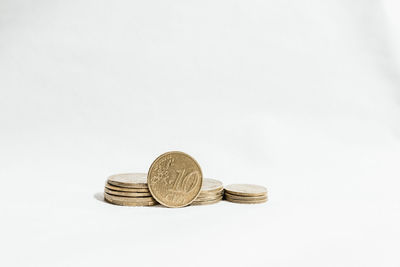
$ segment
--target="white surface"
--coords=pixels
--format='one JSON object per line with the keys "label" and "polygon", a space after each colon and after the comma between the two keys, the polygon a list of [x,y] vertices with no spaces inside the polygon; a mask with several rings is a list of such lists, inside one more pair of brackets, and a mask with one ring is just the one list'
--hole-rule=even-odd
{"label": "white surface", "polygon": [[[399,4],[394,1],[217,1],[27,1],[3,0],[0,5],[0,175],[2,184],[0,234],[1,266],[327,266],[399,266],[400,222],[400,159]],[[112,206],[98,199],[106,177],[113,173],[146,171],[156,157],[167,150],[181,150],[195,157],[202,167],[205,176],[222,180],[226,184],[238,182],[260,184],[268,187],[270,200],[267,204],[248,206],[223,202],[215,205],[177,209],[157,208],[132,208]]]}

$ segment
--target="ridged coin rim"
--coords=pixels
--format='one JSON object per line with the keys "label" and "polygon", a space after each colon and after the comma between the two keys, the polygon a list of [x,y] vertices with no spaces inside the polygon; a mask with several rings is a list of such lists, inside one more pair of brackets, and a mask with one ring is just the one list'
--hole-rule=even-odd
{"label": "ridged coin rim", "polygon": [[[261,196],[267,194],[267,188],[263,186],[254,184],[229,184],[224,187],[225,191],[226,192],[233,195],[244,196]],[[252,186],[259,187],[261,192],[254,192],[256,193],[250,192],[246,192],[239,190],[241,189],[237,189],[233,188],[236,186]]]}
{"label": "ridged coin rim", "polygon": [[112,185],[106,182],[105,187],[106,187],[111,190],[125,192],[146,192],[150,193],[149,189],[147,188],[126,188],[118,186]]}
{"label": "ridged coin rim", "polygon": [[111,195],[125,197],[151,197],[151,193],[149,192],[123,192],[119,191],[111,190],[106,187],[105,187],[104,191],[107,193]]}

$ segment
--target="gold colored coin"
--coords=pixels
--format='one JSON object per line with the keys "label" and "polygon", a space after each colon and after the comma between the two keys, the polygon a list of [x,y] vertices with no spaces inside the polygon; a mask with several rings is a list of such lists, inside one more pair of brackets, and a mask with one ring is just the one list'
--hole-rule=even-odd
{"label": "gold colored coin", "polygon": [[247,184],[230,184],[232,185],[227,185],[225,188],[225,192],[233,195],[244,196],[260,196],[265,195],[267,194],[267,190],[265,187],[257,185]]}
{"label": "gold colored coin", "polygon": [[200,192],[202,185],[202,172],[198,163],[190,156],[182,152],[172,151],[160,155],[152,164],[148,172],[147,180],[149,189],[153,197],[161,204],[168,207],[182,207],[188,205],[194,201]]}
{"label": "gold colored coin", "polygon": [[200,201],[214,199],[219,197],[223,197],[223,194],[215,194],[211,195],[211,194],[206,196],[202,196],[200,195],[194,200],[196,201]]}
{"label": "gold colored coin", "polygon": [[201,190],[200,195],[206,195],[219,194],[223,193],[224,190],[222,189],[223,190],[213,191],[202,191]]}
{"label": "gold colored coin", "polygon": [[117,196],[134,197],[149,197],[151,196],[150,192],[123,192],[119,191],[111,190],[107,188],[105,188],[105,192],[111,195]]}
{"label": "gold colored coin", "polygon": [[192,205],[207,205],[216,203],[221,201],[222,199],[222,197],[220,197],[218,198],[213,200],[205,201],[196,201],[192,202],[191,206]]}
{"label": "gold colored coin", "polygon": [[139,203],[144,202],[142,203],[152,202],[156,202],[154,198],[150,197],[128,197],[116,196],[109,194],[105,192],[104,195],[109,200],[124,202],[132,202]]}
{"label": "gold colored coin", "polygon": [[126,188],[112,185],[108,183],[106,183],[105,187],[111,190],[125,192],[137,192],[137,193],[141,192],[146,193],[144,192],[150,193],[149,189],[147,188]]}
{"label": "gold colored coin", "polygon": [[259,196],[245,196],[247,197],[243,196],[234,195],[227,193],[225,193],[225,198],[228,198],[236,200],[241,200],[248,201],[255,200],[259,200],[267,198],[267,195]]}
{"label": "gold colored coin", "polygon": [[204,201],[213,200],[217,198],[224,197],[221,195],[215,195],[217,196],[202,197],[198,197],[194,200],[197,201]]}
{"label": "gold colored coin", "polygon": [[225,200],[229,201],[230,202],[247,203],[251,203],[255,202],[256,203],[260,202],[262,203],[268,200],[268,198],[266,197],[255,200],[251,200],[237,199],[226,197],[225,196]]}
{"label": "gold colored coin", "polygon": [[257,204],[266,202],[269,199],[267,198],[266,198],[258,200],[254,200],[248,201],[238,200],[234,199],[226,198],[227,201],[235,203],[246,204]]}
{"label": "gold colored coin", "polygon": [[208,178],[204,178],[200,193],[201,194],[206,193],[210,193],[223,190],[223,183],[217,180]]}
{"label": "gold colored coin", "polygon": [[216,196],[208,198],[198,199],[198,198],[193,202],[200,202],[211,201],[219,199],[223,199],[223,196],[221,195],[217,196]]}
{"label": "gold colored coin", "polygon": [[109,184],[121,187],[130,188],[148,188],[147,183],[147,174],[145,173],[125,173],[123,174],[118,174],[108,177],[108,182]]}
{"label": "gold colored coin", "polygon": [[223,195],[224,193],[224,191],[222,190],[220,191],[211,192],[203,193],[205,192],[200,192],[200,195],[199,193],[198,198],[202,197],[206,197],[218,195]]}
{"label": "gold colored coin", "polygon": [[114,199],[111,198],[105,195],[104,194],[104,199],[108,202],[112,204],[124,206],[150,206],[157,205],[158,203],[153,201],[149,202],[130,202],[122,201]]}

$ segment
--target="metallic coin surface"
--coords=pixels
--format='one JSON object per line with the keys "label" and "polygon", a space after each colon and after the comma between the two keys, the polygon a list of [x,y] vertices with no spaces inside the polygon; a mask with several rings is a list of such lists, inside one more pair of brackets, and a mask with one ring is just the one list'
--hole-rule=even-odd
{"label": "metallic coin surface", "polygon": [[208,178],[204,178],[203,180],[203,184],[202,185],[200,194],[210,192],[218,191],[223,190],[223,186],[222,182],[221,182],[217,180]]}
{"label": "metallic coin surface", "polygon": [[109,196],[105,195],[104,194],[104,199],[108,202],[112,204],[124,206],[150,206],[157,205],[158,203],[154,201],[148,202],[130,202],[122,201],[110,198]]}
{"label": "metallic coin surface", "polygon": [[151,197],[151,196],[150,192],[123,192],[119,191],[111,190],[107,188],[105,188],[105,192],[111,195],[118,196],[135,197]]}
{"label": "metallic coin surface", "polygon": [[258,199],[252,199],[248,200],[244,199],[239,199],[227,197],[224,198],[224,199],[231,202],[243,202],[243,203],[264,202],[268,200],[268,198],[266,197]]}
{"label": "metallic coin surface", "polygon": [[248,201],[255,200],[259,200],[267,198],[267,196],[266,194],[261,196],[242,196],[234,195],[227,193],[225,193],[225,198],[229,198],[232,199]]}
{"label": "metallic coin surface", "polygon": [[224,191],[222,190],[218,191],[210,192],[199,192],[201,193],[197,196],[200,197],[205,197],[217,195],[223,195],[224,193]]}
{"label": "metallic coin surface", "polygon": [[232,185],[227,185],[225,188],[225,192],[233,195],[246,196],[261,196],[267,194],[267,190],[265,187],[257,185],[247,184],[230,184]]}
{"label": "metallic coin surface", "polygon": [[222,189],[223,190],[213,191],[201,191],[199,195],[209,195],[218,194],[222,194],[224,190]]}
{"label": "metallic coin surface", "polygon": [[104,195],[106,199],[106,196],[108,200],[112,200],[124,202],[133,202],[137,203],[144,202],[144,203],[151,202],[156,202],[154,198],[150,197],[128,197],[116,196],[109,194],[105,192]]}
{"label": "metallic coin surface", "polygon": [[123,174],[118,174],[108,177],[108,183],[112,185],[128,188],[147,188],[147,174],[145,173],[125,173]]}
{"label": "metallic coin surface", "polygon": [[221,201],[222,199],[222,197],[220,197],[218,198],[213,200],[205,201],[196,201],[192,202],[191,206],[192,205],[203,205],[214,204]]}
{"label": "metallic coin surface", "polygon": [[148,188],[126,188],[112,185],[108,183],[106,183],[105,187],[112,190],[116,191],[127,192],[145,192],[150,193],[150,192]]}
{"label": "metallic coin surface", "polygon": [[257,204],[266,202],[268,199],[269,198],[265,198],[260,200],[256,200],[246,201],[233,199],[227,198],[225,198],[227,201],[235,203],[246,204]]}
{"label": "metallic coin surface", "polygon": [[148,172],[147,180],[149,189],[153,197],[161,204],[167,207],[182,207],[188,205],[195,200],[200,192],[203,178],[201,169],[198,163],[190,156],[182,152],[174,151],[161,154],[152,164]]}
{"label": "metallic coin surface", "polygon": [[218,198],[222,198],[224,196],[220,195],[215,195],[217,196],[202,197],[198,197],[194,200],[197,201],[204,201],[213,200]]}
{"label": "metallic coin surface", "polygon": [[216,198],[221,197],[224,195],[220,193],[217,194],[213,194],[203,195],[198,195],[198,198],[197,196],[196,201],[199,200],[205,200],[212,199]]}

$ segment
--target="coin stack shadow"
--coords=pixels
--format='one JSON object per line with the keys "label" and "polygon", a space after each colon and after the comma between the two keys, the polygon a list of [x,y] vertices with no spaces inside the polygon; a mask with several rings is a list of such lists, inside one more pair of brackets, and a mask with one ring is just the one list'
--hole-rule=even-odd
{"label": "coin stack shadow", "polygon": [[147,173],[127,173],[125,174],[119,174],[110,176],[107,180],[104,190],[104,197],[107,202],[118,205],[127,206],[150,206],[158,204],[156,200],[152,196],[148,188],[147,183]]}
{"label": "coin stack shadow", "polygon": [[224,197],[227,201],[235,203],[248,204],[254,204],[263,203],[268,200],[267,191],[265,187],[257,185],[243,184],[232,184],[225,187],[225,192]]}
{"label": "coin stack shadow", "polygon": [[192,202],[192,205],[204,205],[213,204],[219,202],[223,197],[224,193],[223,186],[222,182],[219,181],[214,179],[205,178],[204,180],[203,178],[203,183],[199,194],[196,199]]}

